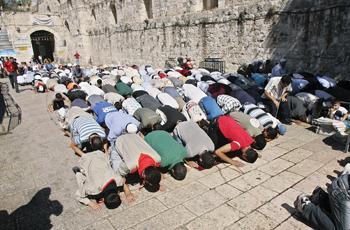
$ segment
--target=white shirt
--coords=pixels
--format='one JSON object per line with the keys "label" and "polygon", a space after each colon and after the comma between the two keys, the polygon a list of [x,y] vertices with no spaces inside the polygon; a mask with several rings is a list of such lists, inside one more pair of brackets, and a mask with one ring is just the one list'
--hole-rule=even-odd
{"label": "white shirt", "polygon": [[175,109],[179,109],[179,105],[175,99],[168,94],[166,93],[161,93],[157,95],[157,98],[163,105],[167,105]]}
{"label": "white shirt", "polygon": [[138,109],[143,107],[135,100],[137,99],[131,98],[127,98],[127,99],[123,101],[122,106],[123,108],[128,114],[133,115],[136,111]]}
{"label": "white shirt", "polygon": [[184,84],[183,87],[184,95],[197,103],[203,98],[207,96],[202,90],[198,88],[191,84]]}
{"label": "white shirt", "polygon": [[[287,87],[282,88],[281,84],[280,84],[282,77],[273,77],[275,78],[271,78],[265,88],[265,91],[269,93],[277,100],[281,98],[281,96],[287,92],[291,92],[292,91],[292,87],[290,83]],[[262,97],[265,98],[266,98],[264,94]]]}
{"label": "white shirt", "polygon": [[124,97],[121,95],[117,93],[111,92],[107,93],[104,96],[104,100],[105,100],[110,103],[114,105],[116,102],[120,102],[124,100]]}

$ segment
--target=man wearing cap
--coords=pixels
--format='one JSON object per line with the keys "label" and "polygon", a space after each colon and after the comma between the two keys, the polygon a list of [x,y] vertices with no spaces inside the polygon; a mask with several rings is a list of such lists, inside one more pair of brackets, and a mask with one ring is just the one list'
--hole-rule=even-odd
{"label": "man wearing cap", "polygon": [[161,167],[167,168],[172,176],[177,180],[183,180],[187,174],[187,170],[184,164],[183,159],[187,156],[187,152],[185,148],[174,139],[168,132],[161,130],[157,130],[149,133],[145,136],[145,141],[160,155],[161,159]]}
{"label": "man wearing cap", "polygon": [[79,161],[79,167],[74,167],[73,171],[75,174],[77,181],[79,187],[75,195],[77,200],[81,203],[89,206],[94,209],[101,209],[100,202],[104,201],[105,206],[109,209],[113,209],[117,208],[121,204],[121,200],[118,193],[118,187],[123,186],[125,195],[128,201],[132,202],[134,198],[128,187],[124,182],[124,179],[119,175],[114,172],[110,165],[110,163],[107,155],[100,151],[95,151],[88,154],[82,156]]}
{"label": "man wearing cap", "polygon": [[251,147],[254,141],[244,129],[234,120],[228,115],[224,115],[219,117],[213,121],[209,128],[207,133],[213,141],[216,149],[215,154],[222,160],[237,167],[242,167],[244,164],[238,161],[231,159],[227,154],[231,152],[240,151],[241,158],[250,163],[254,163],[258,156],[257,152]]}
{"label": "man wearing cap", "polygon": [[187,153],[185,162],[192,167],[196,168],[201,167],[205,169],[211,168],[215,163],[215,159],[212,154],[215,149],[214,144],[208,135],[201,129],[197,123],[190,121],[185,121],[179,123],[175,128],[173,133],[175,138],[183,145],[186,147]]}
{"label": "man wearing cap", "polygon": [[160,187],[161,175],[159,169],[161,158],[157,152],[147,144],[143,138],[136,134],[124,134],[119,137],[115,142],[115,150],[111,151],[110,158],[111,163],[113,170],[120,174],[120,175],[124,177],[129,174],[136,173],[138,174],[142,181],[143,186],[150,192],[154,192],[158,191]]}
{"label": "man wearing cap", "polygon": [[115,112],[108,113],[106,114],[105,119],[104,121],[106,126],[109,130],[107,139],[111,143],[112,147],[116,139],[124,133],[137,133],[138,129],[139,129],[140,123],[132,116],[121,111],[113,111]]}

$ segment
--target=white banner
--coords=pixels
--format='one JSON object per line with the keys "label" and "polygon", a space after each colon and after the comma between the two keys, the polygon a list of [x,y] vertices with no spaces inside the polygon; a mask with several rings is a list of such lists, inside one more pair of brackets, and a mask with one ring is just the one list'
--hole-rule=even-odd
{"label": "white banner", "polygon": [[32,24],[35,25],[39,25],[52,26],[54,25],[53,20],[52,18],[48,17],[44,18],[40,18],[37,16],[33,18],[33,20]]}

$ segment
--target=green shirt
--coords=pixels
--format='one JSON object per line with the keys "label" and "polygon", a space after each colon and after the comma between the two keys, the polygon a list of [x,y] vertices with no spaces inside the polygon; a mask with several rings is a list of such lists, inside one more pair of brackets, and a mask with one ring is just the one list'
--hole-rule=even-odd
{"label": "green shirt", "polygon": [[131,95],[133,91],[131,87],[126,84],[122,82],[118,82],[117,84],[116,82],[115,88],[120,95],[125,96]]}
{"label": "green shirt", "polygon": [[145,136],[145,140],[161,157],[161,167],[169,167],[170,170],[175,164],[176,164],[183,161],[183,159],[187,156],[187,152],[184,146],[183,146],[176,141],[168,132],[160,130],[158,130],[150,133]]}

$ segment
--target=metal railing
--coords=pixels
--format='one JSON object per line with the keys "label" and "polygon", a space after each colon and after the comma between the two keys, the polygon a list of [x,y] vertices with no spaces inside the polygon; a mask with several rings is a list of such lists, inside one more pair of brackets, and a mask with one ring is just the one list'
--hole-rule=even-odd
{"label": "metal railing", "polygon": [[211,72],[220,71],[218,72],[224,73],[225,71],[225,61],[224,61],[220,58],[205,58],[204,61],[200,62],[199,68],[203,68]]}
{"label": "metal railing", "polygon": [[3,119],[2,124],[5,128],[4,133],[1,133],[0,129],[0,134],[6,134],[12,130],[20,124],[22,120],[22,113],[21,109],[10,94],[9,95],[8,85],[3,83],[0,83],[0,88],[5,104],[5,113]]}

